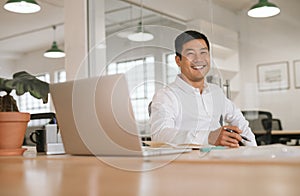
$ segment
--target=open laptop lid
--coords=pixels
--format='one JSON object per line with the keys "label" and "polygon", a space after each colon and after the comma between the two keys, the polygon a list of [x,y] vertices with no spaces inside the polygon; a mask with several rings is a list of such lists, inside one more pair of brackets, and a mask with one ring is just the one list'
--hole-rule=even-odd
{"label": "open laptop lid", "polygon": [[127,156],[138,155],[142,155],[141,143],[135,121],[133,113],[125,75],[121,74],[111,75],[66,82],[64,83],[50,84],[50,92],[54,103],[59,127],[60,128],[65,150],[68,154],[87,155],[122,155]]}

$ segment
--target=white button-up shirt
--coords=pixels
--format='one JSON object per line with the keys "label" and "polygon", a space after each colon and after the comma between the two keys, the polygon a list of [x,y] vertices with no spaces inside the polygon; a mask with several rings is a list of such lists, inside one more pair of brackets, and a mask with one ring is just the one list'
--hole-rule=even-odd
{"label": "white button-up shirt", "polygon": [[152,141],[167,142],[177,144],[195,144],[208,145],[208,136],[210,132],[220,128],[221,124],[220,119],[224,121],[229,125],[236,126],[240,128],[243,132],[242,134],[252,141],[243,143],[249,146],[256,146],[255,137],[248,125],[250,124],[246,121],[241,112],[224,94],[221,88],[214,84],[206,83],[201,95],[198,88],[195,88],[187,83],[178,75],[175,81],[166,87],[158,91],[153,98],[151,108],[151,119],[150,117]]}

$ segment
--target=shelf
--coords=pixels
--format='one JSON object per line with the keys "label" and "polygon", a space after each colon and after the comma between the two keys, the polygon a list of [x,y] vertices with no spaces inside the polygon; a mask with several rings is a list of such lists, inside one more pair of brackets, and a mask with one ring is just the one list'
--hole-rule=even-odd
{"label": "shelf", "polygon": [[234,100],[237,96],[239,93],[239,91],[236,91],[234,90],[230,92],[230,100]]}
{"label": "shelf", "polygon": [[218,44],[214,44],[213,42],[212,47],[212,55],[219,58],[224,59],[228,58],[228,57],[233,55],[237,52],[236,51],[226,47],[220,45]]}
{"label": "shelf", "polygon": [[220,68],[211,68],[210,74],[208,75],[213,75],[215,77],[222,79],[224,81],[229,79],[230,80],[236,76],[238,72],[236,71],[228,70]]}

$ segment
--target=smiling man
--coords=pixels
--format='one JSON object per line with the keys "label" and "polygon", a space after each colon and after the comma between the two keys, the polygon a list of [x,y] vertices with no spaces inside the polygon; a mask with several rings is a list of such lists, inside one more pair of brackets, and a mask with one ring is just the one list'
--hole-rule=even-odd
{"label": "smiling man", "polygon": [[[248,125],[248,121],[246,121],[241,112],[224,94],[221,88],[216,85],[212,84],[206,82],[205,78],[210,69],[210,46],[207,37],[203,34],[196,31],[185,31],[178,36],[175,41],[175,45],[176,55],[175,60],[181,71],[173,83],[160,90],[154,95],[151,107],[151,119],[150,117],[152,141],[163,142],[167,142],[177,144],[183,144],[218,145],[232,147],[239,147],[239,145],[256,146],[255,137]],[[223,126],[224,121],[228,126]],[[249,141],[242,139],[247,137]]]}

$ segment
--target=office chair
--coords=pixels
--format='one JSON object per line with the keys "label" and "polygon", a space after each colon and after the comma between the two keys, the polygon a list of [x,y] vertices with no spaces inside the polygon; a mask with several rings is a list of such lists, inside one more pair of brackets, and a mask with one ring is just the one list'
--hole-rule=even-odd
{"label": "office chair", "polygon": [[[275,130],[283,130],[282,125],[280,119],[272,119],[272,129]],[[279,143],[284,144],[286,144],[291,140],[287,137],[280,137],[278,140]]]}
{"label": "office chair", "polygon": [[282,126],[280,119],[274,119],[273,117],[272,122],[272,129],[275,130],[282,130],[283,129]]}
{"label": "office chair", "polygon": [[150,118],[151,115],[151,110],[152,100],[148,105],[148,112]]}
{"label": "office chair", "polygon": [[[243,114],[246,119],[249,123],[249,127],[251,128],[253,132],[256,137],[257,144],[260,145],[266,145],[271,143],[272,119],[272,115],[271,113],[267,111],[262,111],[251,110],[247,111],[242,111]],[[262,135],[261,131],[265,132]],[[259,131],[260,133],[257,132]]]}
{"label": "office chair", "polygon": [[47,112],[49,113],[39,113],[31,114],[30,119],[30,120],[43,119],[50,119],[49,124],[56,124],[56,117],[55,113],[51,112]]}

